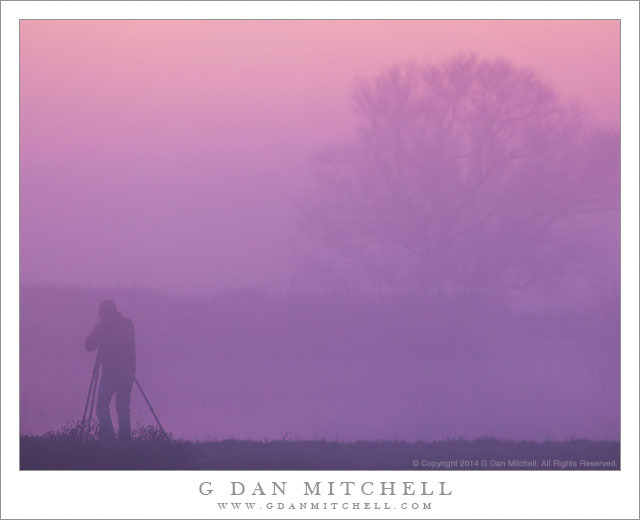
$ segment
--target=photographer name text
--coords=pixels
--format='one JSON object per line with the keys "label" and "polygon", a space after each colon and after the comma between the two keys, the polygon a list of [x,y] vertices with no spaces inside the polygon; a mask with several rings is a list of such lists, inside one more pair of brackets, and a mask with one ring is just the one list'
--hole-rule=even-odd
{"label": "photographer name text", "polygon": [[[305,496],[396,496],[448,496],[453,494],[446,481],[431,482],[427,481],[365,481],[361,482],[351,481],[318,481],[312,482],[304,481],[301,488],[293,490],[298,497],[300,493]],[[238,496],[286,496],[289,489],[288,482],[284,481],[258,482],[231,481],[215,489],[211,481],[204,481],[199,484],[198,490],[201,495],[210,496],[217,495]]]}

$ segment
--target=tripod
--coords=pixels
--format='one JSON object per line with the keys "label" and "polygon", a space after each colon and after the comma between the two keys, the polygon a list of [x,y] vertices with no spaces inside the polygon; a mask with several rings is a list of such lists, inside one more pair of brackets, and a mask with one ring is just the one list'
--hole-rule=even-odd
{"label": "tripod", "polygon": [[[94,410],[98,383],[98,377],[100,362],[97,354],[94,364],[89,389],[85,403],[83,415],[80,430],[81,435],[88,434],[90,433]],[[134,381],[163,435],[167,440],[171,440],[162,426],[151,404],[136,377],[134,375]],[[89,411],[88,420],[87,419],[87,411]]]}

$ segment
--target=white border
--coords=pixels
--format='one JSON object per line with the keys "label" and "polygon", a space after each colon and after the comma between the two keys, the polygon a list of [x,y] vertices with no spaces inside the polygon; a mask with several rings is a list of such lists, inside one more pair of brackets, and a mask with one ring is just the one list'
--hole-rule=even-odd
{"label": "white border", "polygon": [[[1,518],[201,518],[234,517],[230,510],[223,513],[214,507],[218,499],[199,495],[196,488],[202,480],[212,481],[217,488],[232,480],[288,480],[291,486],[304,480],[431,480],[447,480],[455,495],[433,498],[434,510],[405,517],[474,518],[638,518],[638,156],[638,2],[253,2],[5,2],[1,3],[2,95],[1,219],[2,227],[2,330],[1,367],[2,381],[2,485]],[[605,18],[622,20],[622,194],[622,346],[622,470],[618,472],[524,472],[514,473],[432,472],[260,472],[18,472],[18,297],[19,291],[18,268],[18,19],[25,18],[442,18],[455,19],[462,15],[466,18]],[[385,518],[383,511],[321,511],[308,517]],[[260,510],[252,518],[297,518],[303,513],[296,511]],[[392,511],[391,517],[401,518],[401,511]],[[244,512],[235,514],[235,518],[248,516]]]}

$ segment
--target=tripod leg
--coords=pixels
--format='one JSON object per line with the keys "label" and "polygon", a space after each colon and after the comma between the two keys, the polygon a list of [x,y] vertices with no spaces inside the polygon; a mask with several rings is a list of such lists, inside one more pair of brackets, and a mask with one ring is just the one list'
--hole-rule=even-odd
{"label": "tripod leg", "polygon": [[94,381],[93,391],[91,397],[91,401],[87,429],[87,434],[90,434],[93,417],[94,407],[96,397],[98,382],[98,371],[96,370]]}
{"label": "tripod leg", "polygon": [[154,410],[149,401],[140,384],[134,376],[134,382],[135,382],[152,414],[160,429],[167,440],[170,440],[169,437],[162,426]]}
{"label": "tripod leg", "polygon": [[84,426],[86,421],[86,417],[90,400],[91,395],[93,390],[95,375],[95,371],[92,371],[92,374],[90,384],[85,403],[84,410],[81,424],[83,428]]}
{"label": "tripod leg", "polygon": [[84,433],[84,429],[86,421],[87,412],[91,396],[94,392],[94,388],[97,383],[97,374],[98,360],[97,355],[95,360],[93,369],[92,370],[92,374],[90,384],[85,403],[83,415],[81,425],[81,433]]}

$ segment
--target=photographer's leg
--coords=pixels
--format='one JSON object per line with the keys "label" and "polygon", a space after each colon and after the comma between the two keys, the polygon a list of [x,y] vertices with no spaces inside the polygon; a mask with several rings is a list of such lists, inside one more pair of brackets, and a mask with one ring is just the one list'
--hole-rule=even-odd
{"label": "photographer's leg", "polygon": [[98,393],[96,407],[96,415],[98,419],[100,432],[100,438],[103,440],[109,440],[114,438],[114,432],[109,409],[110,402],[115,392],[114,383],[108,378],[103,375],[100,380],[98,388]]}
{"label": "photographer's leg", "polygon": [[116,394],[116,409],[118,417],[118,427],[119,425],[118,435],[120,440],[129,440],[131,436],[130,405],[131,392],[133,383],[133,380],[124,382],[120,385]]}

